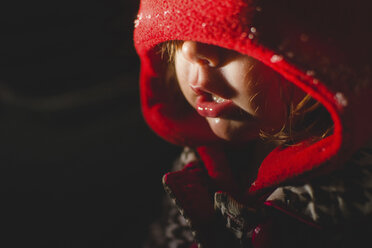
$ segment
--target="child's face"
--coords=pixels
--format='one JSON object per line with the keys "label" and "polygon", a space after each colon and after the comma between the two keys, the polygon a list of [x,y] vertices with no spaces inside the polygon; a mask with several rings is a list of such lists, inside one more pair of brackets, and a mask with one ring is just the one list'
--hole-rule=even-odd
{"label": "child's face", "polygon": [[267,132],[279,131],[287,118],[287,104],[285,99],[289,99],[288,92],[289,84],[281,77],[271,69],[247,56],[234,51],[211,45],[190,41],[185,41],[175,55],[175,65],[177,78],[182,92],[187,100],[196,111],[207,120],[211,129],[218,137],[230,141],[248,141],[258,138],[260,130]]}

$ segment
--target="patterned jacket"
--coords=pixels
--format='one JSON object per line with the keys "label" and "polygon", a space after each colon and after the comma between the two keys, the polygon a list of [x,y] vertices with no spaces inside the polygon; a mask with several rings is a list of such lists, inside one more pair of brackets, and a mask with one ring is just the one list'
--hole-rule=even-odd
{"label": "patterned jacket", "polygon": [[[284,185],[279,187],[268,196],[260,207],[250,208],[239,203],[226,193],[208,190],[208,196],[214,204],[215,217],[213,221],[217,230],[200,231],[199,223],[193,224],[193,219],[188,216],[190,204],[184,207],[178,197],[182,197],[185,192],[198,201],[198,193],[190,191],[191,185],[185,185],[182,181],[168,184],[166,179],[163,183],[168,194],[164,202],[164,211],[162,219],[154,223],[150,229],[150,235],[145,244],[145,248],[158,248],[162,247],[183,248],[195,246],[203,247],[202,242],[211,242],[207,239],[215,240],[218,236],[221,246],[217,243],[212,247],[225,247],[227,241],[230,247],[295,247],[305,247],[370,247],[368,234],[372,233],[372,227],[370,223],[372,218],[372,146],[369,145],[356,153],[348,162],[344,169],[305,184],[297,185]],[[200,184],[202,180],[208,180],[208,175],[198,165],[201,161],[193,149],[185,148],[179,159],[175,162],[173,171],[165,177],[184,177],[184,174],[193,174],[195,178],[200,177],[193,183]],[[194,206],[199,209],[198,205]],[[266,236],[270,236],[269,240]]]}
{"label": "patterned jacket", "polygon": [[[142,112],[146,121],[156,134],[170,143],[193,148],[185,153],[193,153],[195,158],[185,164],[184,168],[167,174],[163,179],[166,190],[174,200],[185,220],[179,217],[178,223],[188,222],[195,235],[195,239],[182,229],[184,239],[191,244],[198,243],[204,247],[313,247],[361,247],[371,232],[370,222],[371,201],[370,184],[371,146],[367,144],[372,141],[372,87],[371,80],[372,34],[370,26],[372,19],[370,2],[363,0],[314,0],[310,1],[284,0],[142,0],[135,24],[134,44],[141,61],[140,88]],[[224,142],[211,131],[205,119],[192,108],[180,111],[183,101],[176,101],[166,82],[168,62],[161,59],[158,44],[172,40],[190,40],[218,46],[244,54],[266,65],[319,102],[328,112],[333,122],[333,131],[329,136],[316,142],[303,141],[291,146],[276,148],[263,160],[253,182],[241,192],[237,190],[230,164],[224,160]],[[175,238],[168,247],[183,243]]]}

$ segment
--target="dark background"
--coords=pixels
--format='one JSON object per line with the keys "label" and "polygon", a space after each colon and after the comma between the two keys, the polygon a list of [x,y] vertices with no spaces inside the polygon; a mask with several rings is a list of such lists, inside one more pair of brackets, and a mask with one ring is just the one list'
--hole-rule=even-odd
{"label": "dark background", "polygon": [[159,208],[162,194],[161,177],[169,168],[180,148],[169,145],[156,136],[145,124],[140,111],[138,87],[139,61],[134,49],[132,40],[133,24],[139,3],[133,0],[51,1],[4,1],[0,5],[0,204],[0,247],[140,247],[149,223],[159,215]]}

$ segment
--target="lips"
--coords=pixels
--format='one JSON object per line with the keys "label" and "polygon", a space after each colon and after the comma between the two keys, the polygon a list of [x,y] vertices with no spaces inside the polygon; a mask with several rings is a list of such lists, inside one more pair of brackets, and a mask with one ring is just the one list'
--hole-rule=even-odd
{"label": "lips", "polygon": [[215,118],[219,117],[226,118],[233,118],[239,110],[239,108],[230,100],[224,99],[217,97],[213,97],[212,95],[208,94],[198,95],[196,102],[196,109],[199,114],[204,117],[210,117]]}
{"label": "lips", "polygon": [[222,98],[213,94],[209,93],[202,88],[203,87],[193,86],[193,84],[189,84],[189,85],[196,95],[196,109],[199,114],[204,117],[219,118],[234,120],[252,120],[254,117],[239,107],[231,100]]}

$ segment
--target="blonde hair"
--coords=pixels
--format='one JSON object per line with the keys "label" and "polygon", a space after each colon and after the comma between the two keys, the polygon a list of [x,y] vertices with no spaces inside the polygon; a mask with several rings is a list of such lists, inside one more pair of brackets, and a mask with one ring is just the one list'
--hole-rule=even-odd
{"label": "blonde hair", "polygon": [[[286,146],[294,145],[299,142],[305,140],[309,140],[315,142],[331,134],[333,130],[333,122],[327,110],[317,101],[307,94],[300,102],[295,105],[292,99],[289,100],[286,120],[281,129],[275,133],[271,133],[260,130],[259,134],[262,140],[278,145],[288,145]],[[161,57],[168,62],[168,68],[166,74],[166,82],[171,89],[180,91],[177,81],[175,70],[174,60],[177,50],[181,48],[183,41],[173,40],[159,44],[160,48]]]}
{"label": "blonde hair", "polygon": [[261,130],[260,133],[260,137],[264,140],[283,145],[294,145],[299,142],[305,140],[310,140],[311,142],[315,142],[324,138],[331,134],[333,130],[333,122],[327,110],[317,101],[307,94],[296,106],[291,102],[288,107],[287,118],[280,131],[276,133],[267,133]]}

